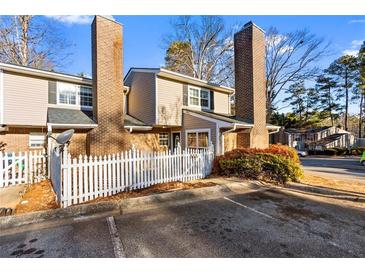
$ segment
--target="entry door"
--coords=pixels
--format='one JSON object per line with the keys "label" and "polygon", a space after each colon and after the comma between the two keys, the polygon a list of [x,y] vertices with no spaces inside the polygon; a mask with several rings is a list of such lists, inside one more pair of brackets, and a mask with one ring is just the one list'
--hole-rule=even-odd
{"label": "entry door", "polygon": [[172,135],[172,142],[173,148],[177,147],[179,143],[180,144],[181,142],[181,133],[179,132],[173,132]]}

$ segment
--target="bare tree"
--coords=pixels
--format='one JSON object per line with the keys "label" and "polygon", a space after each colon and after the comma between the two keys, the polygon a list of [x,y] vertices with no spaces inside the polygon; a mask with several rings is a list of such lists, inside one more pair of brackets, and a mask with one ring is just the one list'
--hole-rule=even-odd
{"label": "bare tree", "polygon": [[40,16],[22,15],[16,16],[0,16],[0,61],[3,62],[10,63],[37,68],[51,70],[65,66],[67,60],[70,55],[68,49],[70,46],[62,36],[60,32],[56,29],[54,25],[48,24],[48,20]]}
{"label": "bare tree", "polygon": [[267,104],[268,114],[269,118],[275,108],[276,100],[279,94],[288,89],[290,85],[299,81],[311,79],[317,75],[318,75],[319,69],[314,64],[322,57],[326,54],[329,44],[324,44],[324,40],[315,36],[306,30],[300,30],[285,34],[281,34],[274,28],[270,28],[266,34],[266,73],[267,81],[266,86],[268,99]]}
{"label": "bare tree", "polygon": [[201,79],[209,81],[213,83],[233,86],[234,81],[233,64],[233,35],[232,30],[226,31],[222,17],[216,16],[201,16],[199,20],[195,20],[190,16],[180,16],[173,24],[175,34],[165,36],[166,48],[166,68],[176,71],[185,71],[192,76]]}

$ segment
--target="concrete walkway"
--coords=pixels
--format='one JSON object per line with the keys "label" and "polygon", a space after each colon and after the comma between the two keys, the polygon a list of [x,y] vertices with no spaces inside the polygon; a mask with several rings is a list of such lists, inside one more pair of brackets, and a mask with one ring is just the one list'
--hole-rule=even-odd
{"label": "concrete walkway", "polygon": [[16,205],[20,202],[21,196],[20,198],[20,193],[23,193],[25,190],[27,185],[25,184],[19,184],[19,185],[4,187],[5,188],[0,188],[0,208],[10,208],[15,209]]}

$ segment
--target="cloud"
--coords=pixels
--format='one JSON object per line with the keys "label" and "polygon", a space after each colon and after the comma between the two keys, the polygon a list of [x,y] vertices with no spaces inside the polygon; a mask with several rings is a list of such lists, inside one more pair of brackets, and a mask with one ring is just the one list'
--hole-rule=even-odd
{"label": "cloud", "polygon": [[357,56],[358,52],[358,50],[354,50],[349,49],[345,50],[342,52],[344,56],[345,55],[350,55]]}
{"label": "cloud", "polygon": [[54,16],[45,16],[47,17],[57,21],[68,25],[79,24],[89,24],[92,22],[93,18],[93,16],[85,15],[56,15]]}
{"label": "cloud", "polygon": [[362,40],[353,40],[351,43],[353,47],[360,47],[363,43],[365,40],[364,41]]}
{"label": "cloud", "polygon": [[356,20],[351,20],[347,23],[349,24],[360,23],[364,23],[365,25],[365,19],[360,19]]}
{"label": "cloud", "polygon": [[363,44],[363,40],[355,40],[351,41],[351,46],[350,48],[343,51],[342,54],[345,55],[350,55],[357,56],[361,45]]}

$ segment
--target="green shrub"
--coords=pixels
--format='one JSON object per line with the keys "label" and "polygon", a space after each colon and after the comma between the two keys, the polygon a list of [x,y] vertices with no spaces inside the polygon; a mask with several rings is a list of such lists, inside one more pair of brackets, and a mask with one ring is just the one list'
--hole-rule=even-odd
{"label": "green shrub", "polygon": [[290,180],[296,181],[302,177],[303,173],[299,163],[299,159],[295,150],[293,150],[288,147],[280,145],[276,145],[266,149],[238,149],[228,152],[221,156],[216,157],[213,167],[213,173],[218,175],[229,176],[236,176],[249,179],[255,179],[279,183],[285,183]]}

